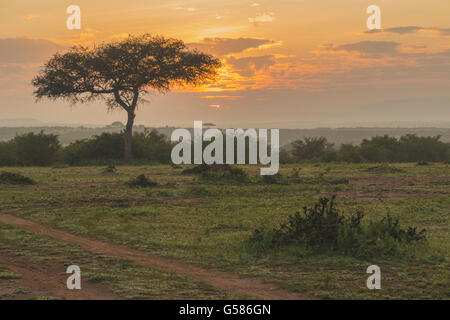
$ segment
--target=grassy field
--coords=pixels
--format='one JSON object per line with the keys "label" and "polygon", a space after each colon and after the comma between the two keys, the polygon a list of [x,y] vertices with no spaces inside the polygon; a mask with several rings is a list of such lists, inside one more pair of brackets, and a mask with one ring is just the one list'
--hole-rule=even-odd
{"label": "grassy field", "polygon": [[[297,170],[303,182],[286,185],[280,184],[264,184],[258,176],[260,167],[250,166],[243,167],[252,178],[250,182],[242,183],[216,180],[204,181],[193,175],[181,174],[183,169],[170,166],[120,166],[115,173],[103,173],[104,167],[38,168],[4,168],[0,171],[18,172],[36,181],[32,186],[0,184],[0,211],[85,237],[122,245],[152,254],[193,264],[206,269],[213,268],[275,284],[285,290],[302,293],[313,298],[340,299],[450,299],[450,275],[448,258],[450,246],[450,165],[436,163],[421,166],[416,164],[307,164],[282,166],[280,173],[285,177]],[[275,227],[304,206],[314,204],[319,196],[336,195],[339,208],[348,213],[363,210],[369,220],[379,219],[387,213],[400,220],[401,226],[415,226],[426,229],[427,243],[411,250],[407,254],[385,258],[357,258],[336,254],[319,254],[296,248],[273,250],[257,254],[247,249],[246,242],[256,228]],[[0,223],[0,256],[16,257],[31,264],[62,264],[69,261],[79,265],[89,282],[103,285],[122,298],[174,299],[178,298],[213,299],[255,298],[251,296],[232,295],[182,276],[131,263],[127,260],[100,255],[67,243],[22,230],[16,226]],[[31,288],[20,288],[20,275],[11,270],[7,260],[0,260],[0,294],[5,298],[47,298]],[[381,268],[382,290],[368,290],[366,286],[366,268],[374,263]],[[159,183],[157,187],[133,188],[124,183],[142,174]]]}

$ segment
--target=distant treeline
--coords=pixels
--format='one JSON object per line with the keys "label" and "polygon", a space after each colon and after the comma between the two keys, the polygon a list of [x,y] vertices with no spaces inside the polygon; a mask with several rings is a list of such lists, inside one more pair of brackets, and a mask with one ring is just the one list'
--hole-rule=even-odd
{"label": "distant treeline", "polygon": [[[343,144],[336,148],[323,137],[306,138],[293,142],[289,147],[280,151],[280,163],[294,163],[310,161],[360,163],[365,162],[450,162],[450,143],[440,142],[440,136],[430,137],[424,137],[408,134],[397,139],[388,135],[378,136],[363,140],[359,145]],[[123,154],[124,142],[124,133],[103,133],[88,139],[79,140],[64,147],[60,144],[57,135],[40,132],[19,135],[7,142],[0,142],[0,166],[47,166],[57,164],[62,164],[74,166],[81,165],[107,164],[109,162],[121,163]],[[159,133],[155,130],[135,133],[133,137],[133,158],[136,163],[157,163],[166,164],[171,163],[171,151],[174,144],[163,134]]]}
{"label": "distant treeline", "polygon": [[[29,133],[17,136],[12,140],[5,142],[0,142],[0,166],[46,166],[53,165],[57,163],[74,166],[79,165],[87,165],[104,164],[114,160],[117,164],[123,160],[124,139],[124,133],[103,133],[88,139],[78,140],[64,147],[60,143],[57,135],[41,133]],[[171,160],[171,154],[172,144],[165,135],[159,133],[154,130],[135,133],[133,137],[133,157],[138,161],[149,163],[169,163]]]}
{"label": "distant treeline", "polygon": [[280,163],[292,163],[306,161],[341,162],[357,163],[368,162],[446,162],[450,161],[450,143],[445,143],[440,140],[440,136],[430,137],[421,137],[412,134],[408,134],[399,138],[391,137],[387,135],[373,137],[369,139],[364,139],[359,145],[343,144],[337,149],[323,137],[307,138],[293,142],[290,151],[280,151]]}

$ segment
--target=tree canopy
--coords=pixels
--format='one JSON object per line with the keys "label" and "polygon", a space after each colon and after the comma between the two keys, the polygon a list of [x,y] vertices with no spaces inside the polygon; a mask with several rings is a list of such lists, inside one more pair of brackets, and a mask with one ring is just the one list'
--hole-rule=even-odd
{"label": "tree canopy", "polygon": [[145,34],[140,36],[131,36],[124,40],[110,43],[103,43],[91,48],[80,46],[76,46],[63,53],[57,53],[45,64],[40,72],[31,82],[35,88],[34,94],[37,98],[64,99],[74,104],[87,102],[100,98],[105,99],[109,108],[123,108],[128,114],[125,142],[125,159],[131,155],[131,139],[136,107],[141,100],[142,96],[150,91],[167,92],[175,85],[197,85],[209,80],[214,79],[221,64],[219,60],[210,55],[202,53],[196,50],[188,50],[184,42],[180,40]]}

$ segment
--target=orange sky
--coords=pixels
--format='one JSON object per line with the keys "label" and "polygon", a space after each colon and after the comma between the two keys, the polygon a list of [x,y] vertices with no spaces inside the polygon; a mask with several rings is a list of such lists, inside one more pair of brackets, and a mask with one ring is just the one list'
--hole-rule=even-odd
{"label": "orange sky", "polygon": [[[300,127],[302,123],[317,121],[323,123],[391,121],[450,121],[450,21],[450,0],[390,0],[379,1],[341,0],[210,1],[132,0],[125,1],[111,0],[37,1],[3,0],[0,5],[0,118],[34,118],[50,122],[104,124],[125,117],[119,111],[108,114],[100,102],[91,105],[72,108],[63,102],[42,102],[35,104],[29,82],[40,66],[52,53],[74,44],[90,45],[97,42],[117,40],[131,34],[150,33],[179,38],[192,46],[220,57],[225,63],[218,81],[200,88],[177,90],[164,96],[156,95],[139,112],[136,122],[151,125],[189,125],[194,120],[203,120],[225,126],[258,126]],[[379,32],[366,32],[366,8],[374,3],[381,8],[381,24],[383,29]],[[66,25],[66,8],[73,3],[81,8],[82,30],[67,30]]]}

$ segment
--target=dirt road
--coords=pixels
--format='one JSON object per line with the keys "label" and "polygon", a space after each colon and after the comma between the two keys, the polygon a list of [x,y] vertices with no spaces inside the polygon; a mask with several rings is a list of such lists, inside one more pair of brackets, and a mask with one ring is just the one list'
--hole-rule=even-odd
{"label": "dirt road", "polygon": [[[195,281],[211,285],[219,290],[233,294],[240,295],[245,295],[262,299],[300,300],[312,298],[305,295],[280,289],[275,285],[265,283],[258,279],[254,278],[245,278],[230,273],[212,269],[206,269],[190,264],[185,263],[175,260],[153,255],[126,247],[75,235],[65,231],[57,230],[47,226],[28,220],[23,219],[9,214],[0,213],[0,222],[16,226],[20,228],[80,246],[84,249],[89,251],[120,258],[130,259],[136,263],[160,270],[170,272],[188,277]],[[46,283],[41,283],[44,287]]]}

